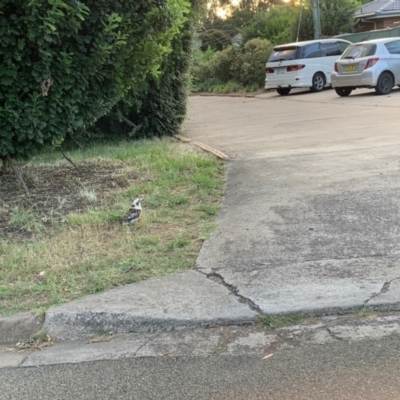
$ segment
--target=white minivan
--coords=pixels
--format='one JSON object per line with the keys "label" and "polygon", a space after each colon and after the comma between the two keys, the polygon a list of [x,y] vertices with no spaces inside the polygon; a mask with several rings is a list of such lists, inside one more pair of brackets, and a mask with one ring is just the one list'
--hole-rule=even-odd
{"label": "white minivan", "polygon": [[275,46],[266,64],[266,72],[265,89],[275,89],[281,95],[288,95],[292,88],[309,88],[315,92],[322,91],[326,85],[331,85],[331,73],[334,68],[334,64],[348,46],[353,43],[340,39],[321,39],[293,43]]}

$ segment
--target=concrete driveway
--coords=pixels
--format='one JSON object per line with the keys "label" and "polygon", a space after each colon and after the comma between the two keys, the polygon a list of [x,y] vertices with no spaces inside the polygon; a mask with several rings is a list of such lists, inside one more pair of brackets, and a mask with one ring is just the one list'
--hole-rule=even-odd
{"label": "concrete driveway", "polygon": [[357,90],[349,97],[340,99],[332,89],[317,94],[298,90],[285,98],[268,92],[253,98],[235,97],[192,97],[185,134],[193,139],[206,143],[228,154],[232,160],[228,164],[226,192],[216,231],[203,247],[197,265],[198,271],[219,277],[264,313],[317,312],[337,312],[358,306],[394,308],[400,305],[400,91],[396,88],[389,96],[377,96],[373,90]]}

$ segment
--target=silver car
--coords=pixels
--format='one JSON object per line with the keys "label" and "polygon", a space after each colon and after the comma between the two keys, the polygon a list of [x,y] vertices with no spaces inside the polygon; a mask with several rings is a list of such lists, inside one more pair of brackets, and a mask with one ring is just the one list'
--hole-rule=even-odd
{"label": "silver car", "polygon": [[382,95],[390,93],[395,85],[400,85],[400,37],[394,37],[390,38],[378,39],[357,43],[349,46],[338,60],[335,62],[331,77],[332,85],[339,96],[348,96],[355,88],[374,88],[377,94]]}

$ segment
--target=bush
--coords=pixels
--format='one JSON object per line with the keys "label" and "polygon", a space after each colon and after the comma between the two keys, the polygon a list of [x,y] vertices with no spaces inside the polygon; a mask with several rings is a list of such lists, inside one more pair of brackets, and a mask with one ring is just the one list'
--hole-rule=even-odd
{"label": "bush", "polygon": [[45,146],[60,144],[67,134],[84,128],[109,111],[114,104],[133,86],[143,87],[143,80],[150,75],[156,75],[165,54],[169,52],[171,41],[183,23],[187,3],[183,0],[130,0],[0,0],[0,160],[7,156],[27,158]]}
{"label": "bush", "polygon": [[237,79],[245,86],[249,85],[256,84],[260,87],[264,85],[265,79],[265,65],[268,58],[273,49],[273,45],[268,40],[256,38],[247,42],[244,46],[239,75],[237,75]]}
{"label": "bush", "polygon": [[230,81],[236,78],[238,67],[241,62],[241,51],[232,46],[228,46],[228,47],[221,51],[216,52],[213,57],[210,61],[210,72],[212,75],[212,77],[218,80],[223,83]]}
{"label": "bush", "polygon": [[[262,39],[252,39],[245,44],[242,50],[230,46],[223,50],[214,53],[209,50],[201,56],[197,55],[194,59],[196,65],[192,67],[192,79],[194,88],[209,91],[216,90],[221,93],[221,84],[224,88],[233,87],[238,91],[250,86],[259,88],[263,86],[265,78],[265,64],[272,50],[273,46],[268,40]],[[235,87],[232,82],[236,82]]]}
{"label": "bush", "polygon": [[88,138],[92,137],[113,139],[118,138],[144,138],[168,136],[178,133],[186,113],[187,81],[185,75],[188,67],[190,39],[189,32],[185,30],[174,38],[172,44],[173,51],[165,58],[161,67],[161,73],[159,77],[149,77],[140,88],[136,87],[105,116],[98,120],[94,130],[89,130],[86,134]]}
{"label": "bush", "polygon": [[[161,73],[158,77],[151,76],[146,79],[141,86],[136,86],[131,89],[127,96],[116,105],[109,114],[100,119],[96,125],[95,133],[96,137],[105,138],[142,138],[168,136],[178,133],[186,114],[188,87],[188,73],[191,48],[193,40],[192,25],[199,8],[204,0],[191,0],[191,7],[188,20],[172,40],[172,51],[164,58],[161,68]],[[93,131],[89,131],[88,136],[93,135]]]}

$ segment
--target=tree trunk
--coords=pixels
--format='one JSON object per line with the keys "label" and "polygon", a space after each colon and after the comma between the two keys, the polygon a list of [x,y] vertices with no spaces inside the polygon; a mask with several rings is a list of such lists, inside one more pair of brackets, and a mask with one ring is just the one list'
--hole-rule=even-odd
{"label": "tree trunk", "polygon": [[[5,157],[6,163],[5,165],[8,165],[13,171],[16,176],[17,180],[20,184],[26,193],[27,194],[29,194],[29,191],[23,178],[21,173],[20,172],[17,167],[15,167],[12,163],[11,157],[8,155]],[[3,161],[3,167],[4,165],[4,159]]]}

